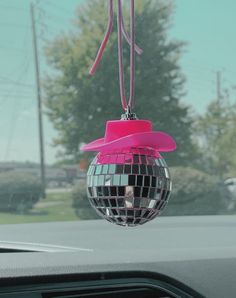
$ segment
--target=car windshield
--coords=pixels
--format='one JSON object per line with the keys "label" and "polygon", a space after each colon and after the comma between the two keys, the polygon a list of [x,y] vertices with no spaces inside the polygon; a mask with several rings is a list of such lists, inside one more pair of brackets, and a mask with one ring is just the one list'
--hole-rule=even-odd
{"label": "car windshield", "polygon": [[[82,146],[105,136],[106,120],[119,120],[124,112],[120,101],[117,43],[117,1],[113,1],[113,29],[95,74],[88,74],[105,34],[108,18],[109,0],[32,0],[0,0],[1,27],[0,56],[0,127],[1,131],[0,170],[0,224],[100,219],[100,215],[122,221],[122,216],[129,216],[135,209],[135,224],[145,213],[138,213],[145,208],[149,211],[158,208],[163,209],[161,216],[210,215],[235,214],[236,208],[236,61],[234,57],[236,48],[235,33],[235,17],[236,3],[232,1],[135,0],[135,29],[136,55],[134,111],[139,120],[148,119],[153,123],[152,131],[162,131],[173,137],[178,148],[171,152],[156,152],[155,158],[143,148],[136,152],[131,138],[125,143],[132,147],[132,152],[123,152],[115,143],[113,156],[94,159],[97,152],[81,151]],[[130,47],[127,40],[123,37],[123,54],[125,93],[129,98]],[[122,1],[124,23],[123,36],[130,34],[129,1]],[[110,144],[109,140],[99,140],[103,143]],[[154,213],[150,213],[150,219],[155,218]],[[137,167],[134,158],[138,158]]]}

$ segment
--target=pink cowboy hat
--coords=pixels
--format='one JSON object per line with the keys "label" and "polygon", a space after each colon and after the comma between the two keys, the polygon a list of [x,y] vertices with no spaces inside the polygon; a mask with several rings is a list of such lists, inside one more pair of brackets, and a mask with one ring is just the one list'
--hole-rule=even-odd
{"label": "pink cowboy hat", "polygon": [[87,144],[82,147],[81,150],[86,151],[111,151],[119,149],[134,147],[146,147],[153,148],[160,152],[165,152],[172,151],[176,149],[176,144],[173,138],[169,135],[163,132],[159,131],[152,131],[152,123],[147,120],[117,120],[113,121],[107,121],[106,128],[105,137],[98,139]]}

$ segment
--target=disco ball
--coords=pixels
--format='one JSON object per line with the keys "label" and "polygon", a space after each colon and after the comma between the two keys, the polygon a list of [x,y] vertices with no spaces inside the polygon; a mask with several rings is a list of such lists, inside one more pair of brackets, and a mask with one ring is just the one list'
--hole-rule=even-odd
{"label": "disco ball", "polygon": [[154,149],[142,148],[130,148],[129,150],[109,153],[98,153],[90,165],[87,174],[87,191],[89,200],[92,206],[100,216],[113,223],[123,226],[132,226],[141,225],[153,219],[160,214],[166,205],[169,199],[171,190],[171,182],[169,170],[165,161],[160,155],[158,151]]}

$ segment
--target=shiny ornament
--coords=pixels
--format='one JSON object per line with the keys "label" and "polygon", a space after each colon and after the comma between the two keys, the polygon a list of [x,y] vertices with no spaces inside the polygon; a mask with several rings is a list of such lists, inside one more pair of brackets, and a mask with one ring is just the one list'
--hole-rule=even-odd
{"label": "shiny ornament", "polygon": [[105,138],[99,139],[83,147],[82,150],[99,152],[89,167],[87,175],[87,189],[89,200],[92,206],[100,216],[113,223],[124,226],[134,226],[144,224],[159,215],[166,205],[169,199],[171,190],[171,180],[169,171],[166,162],[161,156],[159,152],[174,150],[176,146],[174,140],[168,135],[162,132],[158,132],[152,131],[152,125],[150,121],[144,120],[121,120],[117,121],[107,121]]}

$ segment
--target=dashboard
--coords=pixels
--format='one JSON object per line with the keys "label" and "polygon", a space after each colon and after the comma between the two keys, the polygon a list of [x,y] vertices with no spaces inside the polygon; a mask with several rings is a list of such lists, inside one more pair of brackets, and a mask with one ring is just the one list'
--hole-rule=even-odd
{"label": "dashboard", "polygon": [[0,297],[50,298],[57,297],[150,297],[219,297],[230,298],[236,296],[236,285],[235,281],[236,267],[236,216],[197,216],[195,217],[162,217],[146,225],[133,228],[118,227],[102,220],[69,222],[8,225],[0,225],[0,286]]}
{"label": "dashboard", "polygon": [[76,275],[52,276],[46,279],[41,278],[35,279],[18,279],[18,285],[5,285],[7,284],[1,286],[0,297],[17,298],[15,297],[36,298],[79,297],[109,297],[116,298],[120,297],[135,298],[139,297],[156,298],[170,298],[179,297],[183,298],[200,297],[204,297],[191,289],[173,280],[166,281],[169,279],[168,278],[148,272],[119,272],[118,274],[110,273],[94,274]]}

